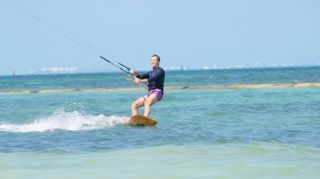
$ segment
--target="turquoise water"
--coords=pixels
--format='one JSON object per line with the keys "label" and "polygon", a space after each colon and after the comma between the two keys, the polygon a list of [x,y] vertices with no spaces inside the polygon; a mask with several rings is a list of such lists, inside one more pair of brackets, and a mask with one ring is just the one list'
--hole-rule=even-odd
{"label": "turquoise water", "polygon": [[[300,88],[294,87],[278,87],[231,89],[226,88],[210,89],[205,86],[218,85],[298,83],[320,83],[320,67],[305,68],[257,69],[167,72],[166,86],[201,86],[197,89],[166,89],[164,99],[152,108],[152,117],[158,120],[158,127],[136,128],[123,125],[130,115],[130,105],[136,98],[145,94],[143,87],[133,88],[132,84],[125,80],[126,76],[119,73],[56,75],[41,75],[8,77],[0,77],[0,178],[7,178],[138,178],[187,178],[318,178],[320,165],[320,88],[308,86]],[[101,91],[97,90],[68,92],[62,89],[117,89],[119,88],[128,90],[119,90]],[[21,90],[41,90],[30,93],[20,93]],[[46,93],[50,89],[57,90]]]}

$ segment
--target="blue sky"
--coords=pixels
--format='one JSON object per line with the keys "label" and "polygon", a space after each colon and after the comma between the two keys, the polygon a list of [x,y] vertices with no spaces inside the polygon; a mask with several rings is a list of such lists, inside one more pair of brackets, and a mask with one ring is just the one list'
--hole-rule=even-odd
{"label": "blue sky", "polygon": [[[206,66],[211,67],[218,67],[244,65],[257,65],[290,64],[294,65],[315,64],[320,64],[320,0],[226,0],[222,1],[214,0],[185,1],[179,0],[173,1],[165,0],[32,0],[0,0],[0,20],[1,24],[0,37],[0,75],[11,74],[14,69],[18,75],[49,70],[90,71],[105,71],[116,70],[89,50],[81,47],[63,36],[66,31],[81,41],[89,44],[100,50],[102,55],[116,62],[121,62],[135,68],[142,69],[150,68],[149,58],[154,53],[159,54],[162,59],[161,66],[169,68],[184,66],[195,68]],[[44,18],[46,23],[62,29],[62,33],[58,33],[9,5],[7,1],[16,2],[37,17]]]}

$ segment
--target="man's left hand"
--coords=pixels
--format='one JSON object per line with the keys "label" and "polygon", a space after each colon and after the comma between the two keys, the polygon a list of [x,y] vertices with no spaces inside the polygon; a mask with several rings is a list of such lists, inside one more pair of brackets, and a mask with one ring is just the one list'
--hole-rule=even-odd
{"label": "man's left hand", "polygon": [[140,84],[141,83],[141,79],[137,78],[134,78],[134,82],[137,84]]}

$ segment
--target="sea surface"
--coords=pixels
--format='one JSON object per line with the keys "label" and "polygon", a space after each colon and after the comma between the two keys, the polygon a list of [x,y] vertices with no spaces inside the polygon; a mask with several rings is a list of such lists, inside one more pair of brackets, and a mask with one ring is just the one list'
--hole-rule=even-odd
{"label": "sea surface", "polygon": [[129,119],[131,103],[137,98],[146,94],[145,85],[137,86],[131,83],[126,75],[120,73],[72,74],[13,76],[0,76],[0,178],[309,178],[320,178],[320,67],[297,67],[290,68],[233,69],[182,71],[170,71],[166,72],[165,93],[163,100],[153,106],[151,116],[158,121],[157,127],[130,127],[123,124]]}

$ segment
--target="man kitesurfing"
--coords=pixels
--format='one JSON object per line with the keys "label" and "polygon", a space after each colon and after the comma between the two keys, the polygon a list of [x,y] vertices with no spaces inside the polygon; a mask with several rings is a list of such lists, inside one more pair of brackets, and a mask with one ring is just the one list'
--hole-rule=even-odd
{"label": "man kitesurfing", "polygon": [[134,78],[133,82],[137,84],[143,83],[147,83],[148,85],[148,91],[147,95],[141,97],[132,103],[131,108],[131,116],[133,117],[139,114],[138,109],[140,107],[144,106],[144,115],[145,117],[149,117],[151,109],[151,106],[160,101],[162,98],[164,94],[164,90],[165,72],[160,66],[160,56],[158,55],[152,55],[151,60],[152,71],[142,74],[137,74],[137,72],[133,69],[130,70],[130,72],[133,76]]}
{"label": "man kitesurfing", "polygon": [[[134,79],[132,81],[137,84],[143,83],[147,83],[148,87],[148,93],[144,96],[139,98],[131,104],[131,118],[124,124],[135,126],[154,126],[158,123],[156,120],[149,118],[152,104],[153,105],[161,100],[164,94],[164,90],[165,72],[160,66],[160,55],[152,55],[151,60],[152,71],[142,74],[138,74],[135,70],[128,67],[120,63],[116,64],[102,56],[99,57],[101,58],[122,71],[133,76]],[[144,111],[144,115],[139,115],[138,108],[143,106],[145,107]]]}
{"label": "man kitesurfing", "polygon": [[[151,62],[153,70],[147,73],[143,74],[139,74],[125,65],[120,63],[115,63],[101,55],[101,51],[94,47],[90,44],[78,38],[71,33],[56,25],[52,24],[44,18],[35,14],[31,11],[25,8],[16,2],[14,1],[5,1],[11,6],[16,9],[29,16],[36,21],[41,24],[45,26],[69,40],[80,47],[90,52],[95,55],[99,55],[100,58],[109,63],[115,67],[128,74],[133,76],[134,78],[133,82],[137,84],[144,83],[148,83],[148,94],[144,96],[137,99],[131,106],[131,119],[129,119],[128,124],[132,125],[143,126],[155,126],[157,123],[157,121],[150,118],[148,118],[150,114],[151,106],[162,99],[164,92],[163,90],[165,77],[165,72],[160,66],[160,56],[154,54],[151,58]],[[138,110],[140,106],[145,106],[144,116],[139,115]]]}

